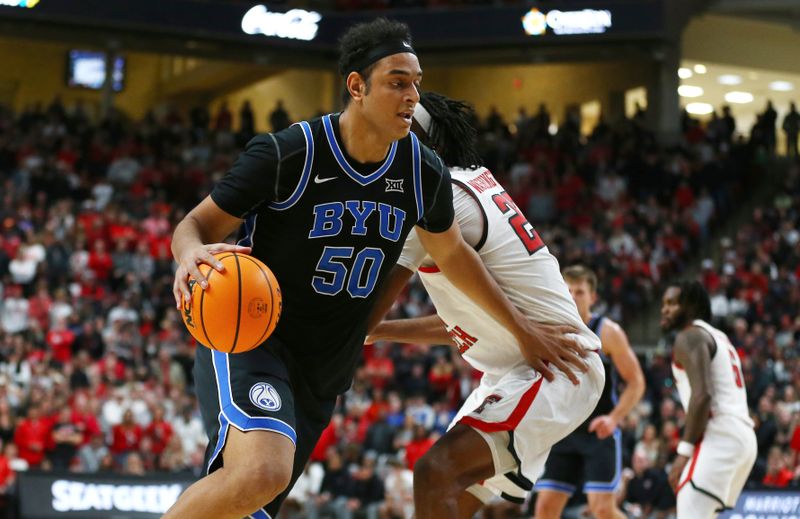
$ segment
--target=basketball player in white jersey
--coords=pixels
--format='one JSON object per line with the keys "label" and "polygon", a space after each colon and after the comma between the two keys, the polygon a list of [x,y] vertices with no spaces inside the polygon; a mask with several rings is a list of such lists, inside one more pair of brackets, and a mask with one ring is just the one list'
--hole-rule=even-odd
{"label": "basketball player in white jersey", "polygon": [[756,439],[749,413],[740,359],[734,347],[724,333],[708,324],[711,314],[709,297],[703,286],[697,281],[674,284],[667,289],[662,299],[661,326],[665,332],[677,332],[674,342],[672,371],[682,404],[686,412],[686,422],[682,439],[669,475],[669,481],[677,496],[677,519],[709,519],[717,517],[718,513],[734,506],[749,475],[757,455]]}
{"label": "basketball player in white jersey", "polygon": [[468,122],[472,113],[467,105],[425,92],[415,110],[416,133],[437,151],[451,171],[456,219],[467,242],[472,245],[507,297],[528,317],[541,323],[554,325],[554,333],[569,332],[584,349],[589,370],[573,374],[579,383],[575,384],[561,371],[549,382],[532,365],[509,332],[449,282],[423,250],[416,235],[409,235],[399,262],[390,275],[372,318],[374,323],[381,318],[414,272],[418,272],[439,313],[425,318],[381,322],[373,331],[369,339],[432,344],[452,344],[471,365],[485,373],[478,388],[470,394],[446,433],[414,467],[415,510],[417,519],[469,518],[495,494],[521,504],[544,465],[551,447],[587,419],[598,402],[605,380],[598,337],[584,325],[562,276],[557,262],[515,203],[487,169],[473,166],[481,161],[474,152],[475,132]]}

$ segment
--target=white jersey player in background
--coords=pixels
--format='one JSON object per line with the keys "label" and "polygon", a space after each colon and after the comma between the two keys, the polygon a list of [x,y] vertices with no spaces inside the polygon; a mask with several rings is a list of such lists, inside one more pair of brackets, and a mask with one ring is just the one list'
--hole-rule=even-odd
{"label": "white jersey player in background", "polygon": [[384,287],[385,292],[377,304],[373,324],[381,318],[414,272],[418,272],[439,314],[423,318],[382,322],[372,331],[370,339],[429,344],[453,344],[466,361],[484,374],[479,386],[470,394],[446,433],[415,466],[414,479],[415,510],[417,519],[457,517],[470,518],[483,504],[496,495],[521,503],[544,465],[551,447],[582,423],[594,409],[603,390],[605,375],[599,354],[600,340],[583,323],[556,261],[516,204],[485,167],[468,167],[480,161],[474,152],[474,130],[456,137],[472,113],[467,106],[435,94],[424,93],[415,111],[416,133],[442,156],[452,175],[455,216],[465,240],[473,246],[507,297],[529,318],[540,323],[554,325],[554,334],[568,333],[583,350],[588,370],[576,373],[557,372],[544,378],[542,371],[532,368],[538,361],[521,349],[515,337],[450,283],[426,254],[415,234],[410,234],[402,254]]}
{"label": "white jersey player in background", "polygon": [[686,412],[686,421],[683,436],[669,475],[669,481],[677,496],[677,519],[708,519],[716,517],[719,512],[734,506],[749,475],[757,456],[757,442],[749,412],[740,359],[735,349],[726,335],[707,323],[712,318],[708,293],[698,281],[677,283],[668,288],[663,297],[661,315],[661,328],[667,332],[677,332],[674,343],[672,371],[681,402]]}

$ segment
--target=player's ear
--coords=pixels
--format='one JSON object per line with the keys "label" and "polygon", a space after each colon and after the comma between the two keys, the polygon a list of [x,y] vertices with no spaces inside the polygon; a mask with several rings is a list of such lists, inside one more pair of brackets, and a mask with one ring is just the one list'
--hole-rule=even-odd
{"label": "player's ear", "polygon": [[357,72],[354,71],[349,73],[346,80],[346,86],[351,98],[355,101],[360,101],[364,97],[366,90],[366,83],[364,78]]}

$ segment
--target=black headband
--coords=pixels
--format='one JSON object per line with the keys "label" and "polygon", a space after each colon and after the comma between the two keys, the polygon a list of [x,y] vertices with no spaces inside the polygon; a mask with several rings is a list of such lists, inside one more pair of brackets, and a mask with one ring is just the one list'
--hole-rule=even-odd
{"label": "black headband", "polygon": [[408,42],[401,40],[397,40],[384,43],[370,50],[360,59],[355,61],[348,69],[345,76],[351,72],[360,72],[369,66],[381,59],[388,56],[401,53],[411,53],[417,55],[413,48]]}

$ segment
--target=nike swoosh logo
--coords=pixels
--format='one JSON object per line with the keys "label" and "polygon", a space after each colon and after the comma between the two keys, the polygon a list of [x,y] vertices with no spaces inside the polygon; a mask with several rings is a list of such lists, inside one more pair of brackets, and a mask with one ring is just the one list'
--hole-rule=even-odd
{"label": "nike swoosh logo", "polygon": [[328,181],[336,179],[337,177],[320,178],[318,175],[314,177],[314,181],[316,184],[320,184]]}
{"label": "nike swoosh logo", "polygon": [[402,42],[402,45],[407,48],[412,48],[411,45],[406,42]]}

